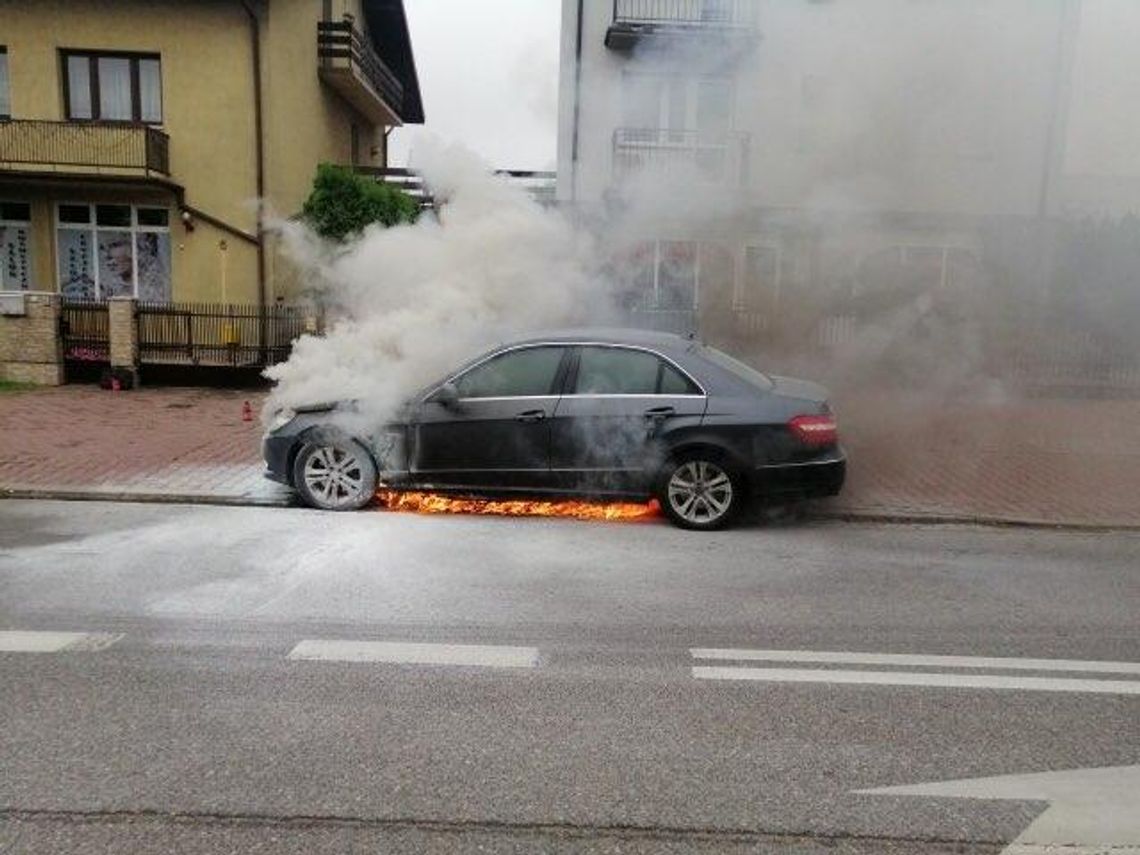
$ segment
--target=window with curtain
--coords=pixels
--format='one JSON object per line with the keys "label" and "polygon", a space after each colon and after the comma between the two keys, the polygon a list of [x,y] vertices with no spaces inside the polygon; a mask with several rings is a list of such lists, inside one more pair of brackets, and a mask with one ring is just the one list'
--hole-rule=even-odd
{"label": "window with curtain", "polygon": [[152,55],[68,51],[63,54],[66,86],[65,93],[67,117],[72,120],[85,120],[162,123],[161,59]]}
{"label": "window with curtain", "polygon": [[11,115],[11,105],[9,89],[9,75],[7,50],[5,46],[0,46],[0,118],[9,118]]}

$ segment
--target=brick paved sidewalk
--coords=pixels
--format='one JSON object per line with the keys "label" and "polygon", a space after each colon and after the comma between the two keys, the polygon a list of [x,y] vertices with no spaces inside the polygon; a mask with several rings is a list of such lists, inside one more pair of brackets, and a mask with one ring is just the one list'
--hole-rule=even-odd
{"label": "brick paved sidewalk", "polygon": [[[925,516],[1085,525],[1140,526],[1140,401],[1022,401],[997,405],[913,401],[886,395],[865,395],[838,402],[842,435],[850,455],[849,483],[840,499],[822,504],[819,510],[891,516]],[[169,496],[238,502],[287,503],[289,492],[263,478],[259,453],[260,423],[241,421],[242,401],[249,400],[257,413],[263,396],[243,391],[165,388],[113,393],[81,385],[39,391],[0,394],[0,491]]]}
{"label": "brick paved sidewalk", "polygon": [[[261,426],[257,418],[264,394],[250,391],[183,388],[147,388],[126,392],[108,392],[93,386],[68,386],[27,392],[0,393],[0,489],[11,491],[76,492],[115,495],[149,495],[275,504],[288,502],[290,492],[264,478],[260,454]],[[242,422],[242,404],[249,400],[255,420]]]}

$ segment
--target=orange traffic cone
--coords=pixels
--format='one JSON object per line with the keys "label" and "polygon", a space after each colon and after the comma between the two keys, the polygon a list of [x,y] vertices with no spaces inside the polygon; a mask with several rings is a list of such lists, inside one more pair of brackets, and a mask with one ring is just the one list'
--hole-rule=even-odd
{"label": "orange traffic cone", "polygon": [[243,422],[249,422],[253,421],[253,412],[249,401],[248,400],[243,403],[241,413],[241,418]]}

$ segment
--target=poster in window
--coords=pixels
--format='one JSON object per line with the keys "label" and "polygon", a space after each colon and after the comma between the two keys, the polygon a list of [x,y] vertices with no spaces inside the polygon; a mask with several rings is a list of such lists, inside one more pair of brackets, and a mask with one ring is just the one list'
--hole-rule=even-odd
{"label": "poster in window", "polygon": [[130,231],[100,230],[98,235],[99,269],[99,290],[101,299],[134,295],[133,264],[133,246]]}
{"label": "poster in window", "polygon": [[90,231],[67,229],[59,229],[58,237],[60,292],[66,298],[91,300],[96,298],[92,244],[92,235]]}
{"label": "poster in window", "polygon": [[138,287],[137,296],[140,301],[151,301],[168,302],[170,298],[170,237],[168,233],[148,232],[141,232],[136,235],[136,247],[138,274]]}
{"label": "poster in window", "polygon": [[0,290],[27,290],[29,286],[29,236],[27,227],[0,225]]}

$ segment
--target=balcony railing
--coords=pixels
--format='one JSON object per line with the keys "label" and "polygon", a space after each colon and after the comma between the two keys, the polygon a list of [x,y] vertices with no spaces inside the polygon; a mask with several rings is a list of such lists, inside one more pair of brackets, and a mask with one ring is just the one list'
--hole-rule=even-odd
{"label": "balcony railing", "polygon": [[[433,208],[437,200],[418,172],[401,167],[375,167],[357,166],[353,168],[357,173],[370,176],[378,181],[389,184],[407,193],[423,208]],[[495,170],[494,174],[521,190],[525,191],[532,199],[542,205],[553,205],[556,201],[556,173],[551,171],[511,170]]]}
{"label": "balcony railing", "polygon": [[757,0],[613,0],[613,17],[605,38],[606,46],[617,50],[629,49],[643,37],[654,35],[714,34],[721,37],[755,34],[758,26]]}
{"label": "balcony railing", "polygon": [[[336,88],[341,88],[341,78],[346,74],[359,76],[385,104],[388,110],[398,118],[402,112],[404,99],[404,86],[372,46],[361,31],[357,29],[351,16],[347,16],[342,21],[319,21],[317,26],[318,54],[321,72]],[[356,103],[360,93],[345,89],[341,92],[352,102]],[[365,110],[366,114],[374,114],[374,110]]]}
{"label": "balcony railing", "polygon": [[0,120],[0,171],[39,171],[142,175],[160,174],[167,177],[170,173],[168,135],[150,126],[115,123],[45,121],[39,120]]}
{"label": "balcony railing", "polygon": [[692,179],[713,184],[740,186],[747,184],[749,139],[746,134],[731,132],[712,134],[701,131],[652,128],[616,128],[613,137],[613,168],[615,177],[620,181],[636,173],[653,172],[681,180]]}

